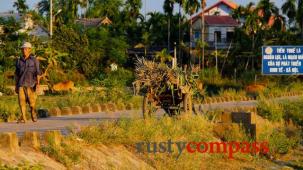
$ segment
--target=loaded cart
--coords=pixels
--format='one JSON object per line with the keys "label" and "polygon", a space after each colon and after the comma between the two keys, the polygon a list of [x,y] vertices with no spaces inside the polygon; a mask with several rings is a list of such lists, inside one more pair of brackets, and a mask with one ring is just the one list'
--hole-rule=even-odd
{"label": "loaded cart", "polygon": [[136,81],[132,84],[134,84],[135,93],[138,94],[139,93],[144,96],[143,101],[142,110],[144,118],[151,117],[153,113],[157,112],[157,109],[162,108],[168,116],[172,116],[179,115],[182,113],[188,114],[192,114],[192,110],[193,106],[192,98],[193,94],[197,91],[202,90],[202,83],[194,78],[193,74],[189,71],[183,70],[179,68],[173,69],[162,63],[158,63],[141,58],[142,59],[137,59],[135,74],[136,72]]}

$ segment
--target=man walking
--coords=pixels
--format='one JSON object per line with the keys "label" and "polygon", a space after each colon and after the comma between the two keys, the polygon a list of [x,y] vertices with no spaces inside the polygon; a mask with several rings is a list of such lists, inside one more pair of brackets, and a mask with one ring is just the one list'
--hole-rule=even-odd
{"label": "man walking", "polygon": [[19,105],[21,111],[21,115],[17,122],[18,123],[24,123],[27,121],[26,117],[27,103],[29,104],[31,112],[31,117],[33,122],[37,122],[36,106],[35,108],[36,100],[36,91],[39,87],[39,80],[38,76],[42,74],[41,73],[39,66],[39,62],[31,52],[32,47],[31,43],[27,42],[24,42],[21,48],[22,53],[21,57],[17,59],[16,64],[16,69],[15,74],[16,82],[15,91],[18,95]]}

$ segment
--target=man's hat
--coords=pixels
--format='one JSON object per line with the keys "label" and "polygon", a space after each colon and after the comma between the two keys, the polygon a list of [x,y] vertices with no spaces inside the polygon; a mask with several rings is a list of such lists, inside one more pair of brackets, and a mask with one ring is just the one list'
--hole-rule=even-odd
{"label": "man's hat", "polygon": [[24,42],[21,47],[22,48],[32,48],[32,47],[31,43],[27,42]]}

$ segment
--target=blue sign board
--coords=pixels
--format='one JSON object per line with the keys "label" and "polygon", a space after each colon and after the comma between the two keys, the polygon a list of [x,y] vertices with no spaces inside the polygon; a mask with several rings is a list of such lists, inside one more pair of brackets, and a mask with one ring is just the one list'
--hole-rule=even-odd
{"label": "blue sign board", "polygon": [[263,46],[262,49],[262,74],[267,75],[299,75],[303,74],[303,46]]}

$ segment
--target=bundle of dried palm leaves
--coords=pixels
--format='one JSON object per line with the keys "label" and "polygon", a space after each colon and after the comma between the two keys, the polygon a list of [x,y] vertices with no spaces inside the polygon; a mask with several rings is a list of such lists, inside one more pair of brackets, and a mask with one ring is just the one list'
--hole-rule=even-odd
{"label": "bundle of dried palm leaves", "polygon": [[168,67],[167,65],[148,60],[144,58],[138,58],[136,64],[135,62],[136,67],[135,72],[136,76],[136,80],[134,83],[135,94],[138,94],[139,91],[145,87],[147,87],[154,96],[161,94],[164,90],[171,89],[171,90],[175,89],[179,89],[181,93],[185,94],[187,93],[191,93],[195,90],[201,94],[203,93],[203,84],[199,80],[195,80],[191,71],[189,72],[185,70],[185,71],[179,68],[173,69]]}

